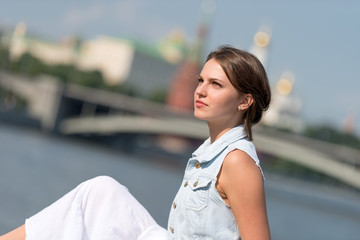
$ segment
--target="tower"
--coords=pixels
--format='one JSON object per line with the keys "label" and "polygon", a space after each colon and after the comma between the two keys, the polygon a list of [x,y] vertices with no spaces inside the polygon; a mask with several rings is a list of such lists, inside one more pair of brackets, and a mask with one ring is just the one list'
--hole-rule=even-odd
{"label": "tower", "polygon": [[183,61],[173,75],[168,93],[167,102],[168,105],[180,111],[193,111],[193,95],[197,85],[197,79],[200,72],[203,60],[202,58],[205,44],[208,33],[208,25],[210,18],[212,14],[215,9],[215,3],[210,0],[205,0],[202,4],[202,18],[199,26],[197,32],[197,38],[194,44],[189,47],[187,51],[186,55]]}
{"label": "tower", "polygon": [[275,87],[272,92],[272,101],[269,109],[264,116],[263,123],[267,125],[295,132],[302,132],[304,125],[301,117],[302,103],[301,99],[293,95],[293,86],[295,82],[295,77],[293,73],[289,71],[285,71],[281,76]]}
{"label": "tower", "polygon": [[258,31],[254,36],[254,38],[252,46],[250,47],[249,52],[255,55],[260,61],[263,65],[265,68],[267,61],[267,53],[271,38],[271,30],[270,28],[265,26],[261,26]]}

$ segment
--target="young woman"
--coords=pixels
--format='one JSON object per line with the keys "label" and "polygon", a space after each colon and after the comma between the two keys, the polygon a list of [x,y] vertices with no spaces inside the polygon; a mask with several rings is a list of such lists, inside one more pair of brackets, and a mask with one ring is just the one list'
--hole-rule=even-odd
{"label": "young woman", "polygon": [[187,164],[183,181],[171,207],[167,230],[161,228],[141,205],[130,194],[125,187],[109,177],[98,177],[83,183],[53,204],[27,220],[23,226],[1,237],[0,240],[33,239],[147,239],[236,239],[265,240],[270,239],[270,234],[265,201],[263,175],[252,139],[252,126],[260,121],[263,112],[268,108],[271,97],[269,84],[264,68],[256,57],[244,51],[228,46],[223,46],[209,54],[198,79],[198,85],[194,94],[194,114],[196,118],[207,121],[210,136],[193,154]]}

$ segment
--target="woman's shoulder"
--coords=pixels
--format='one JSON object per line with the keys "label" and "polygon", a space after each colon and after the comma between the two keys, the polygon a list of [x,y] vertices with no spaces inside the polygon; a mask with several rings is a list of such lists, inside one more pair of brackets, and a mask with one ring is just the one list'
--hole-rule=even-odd
{"label": "woman's shoulder", "polygon": [[223,163],[223,167],[231,171],[232,170],[236,171],[238,174],[244,172],[248,173],[252,172],[256,175],[260,172],[262,176],[264,175],[260,166],[260,161],[257,155],[255,146],[252,142],[247,139],[240,139],[230,144],[227,148],[227,152]]}
{"label": "woman's shoulder", "polygon": [[224,164],[223,162],[224,167],[234,168],[243,167],[249,167],[256,166],[257,168],[257,164],[254,164],[254,159],[246,152],[240,149],[234,149],[227,154],[224,159]]}
{"label": "woman's shoulder", "polygon": [[[259,161],[256,150],[255,145],[250,141],[246,139],[240,139],[228,145],[227,149],[227,153],[236,152],[242,152],[246,154],[258,165],[259,165]],[[240,151],[235,151],[235,150],[239,150]]]}
{"label": "woman's shoulder", "polygon": [[233,181],[236,180],[236,182],[242,182],[242,180],[246,182],[248,181],[251,182],[256,181],[263,178],[263,174],[261,168],[251,156],[245,152],[239,149],[235,149],[228,153],[225,158],[223,162],[222,170],[222,174],[226,176]]}

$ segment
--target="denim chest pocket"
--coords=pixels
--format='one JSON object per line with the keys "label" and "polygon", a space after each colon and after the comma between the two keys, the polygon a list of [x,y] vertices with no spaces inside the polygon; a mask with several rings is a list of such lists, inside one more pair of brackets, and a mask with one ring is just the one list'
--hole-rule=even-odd
{"label": "denim chest pocket", "polygon": [[188,181],[188,185],[189,189],[188,189],[186,198],[185,199],[185,205],[187,209],[196,211],[200,211],[206,207],[208,205],[209,191],[211,184],[212,180],[210,178],[202,177],[196,177],[189,180]]}

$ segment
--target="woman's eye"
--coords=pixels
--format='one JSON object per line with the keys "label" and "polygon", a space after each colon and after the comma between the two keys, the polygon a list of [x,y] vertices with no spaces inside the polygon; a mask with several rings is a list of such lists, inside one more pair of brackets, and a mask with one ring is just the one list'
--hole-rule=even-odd
{"label": "woman's eye", "polygon": [[203,79],[199,78],[198,79],[198,83],[202,83],[203,81]]}
{"label": "woman's eye", "polygon": [[222,87],[223,86],[219,83],[215,81],[213,82],[212,83],[212,84],[218,87]]}

